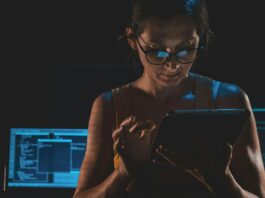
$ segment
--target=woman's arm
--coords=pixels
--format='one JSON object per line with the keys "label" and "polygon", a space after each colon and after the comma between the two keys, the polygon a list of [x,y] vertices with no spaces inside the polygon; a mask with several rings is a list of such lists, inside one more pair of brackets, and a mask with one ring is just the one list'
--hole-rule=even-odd
{"label": "woman's arm", "polygon": [[217,108],[246,108],[250,110],[251,114],[250,118],[241,134],[238,138],[236,142],[233,146],[233,150],[230,168],[232,174],[226,178],[227,184],[234,188],[234,190],[242,195],[241,197],[251,197],[250,194],[252,193],[262,198],[265,197],[265,176],[264,167],[262,159],[259,141],[254,115],[251,106],[250,102],[246,93],[237,86],[229,84],[222,83],[219,91],[217,102]]}
{"label": "woman's arm", "polygon": [[251,115],[242,132],[233,146],[228,144],[224,149],[224,156],[223,161],[217,161],[212,159],[210,154],[208,154],[207,142],[199,142],[197,149],[200,154],[200,159],[198,162],[198,169],[187,169],[185,164],[180,163],[184,160],[196,165],[196,161],[192,163],[192,159],[187,159],[180,155],[175,153],[173,153],[162,145],[155,151],[171,165],[189,174],[202,183],[212,193],[217,197],[249,198],[265,198],[265,177],[258,136],[254,116],[247,96],[238,86],[222,83],[219,92],[217,102],[217,108],[246,108],[250,110]]}
{"label": "woman's arm", "polygon": [[89,133],[87,141],[87,146],[86,151],[83,162],[81,167],[80,174],[77,187],[74,194],[74,198],[81,198],[85,197],[89,198],[104,197],[117,197],[124,192],[124,190],[128,183],[128,179],[113,168],[113,151],[112,130],[115,122],[111,97],[111,93],[107,92],[97,97],[93,104],[90,116],[88,128]]}

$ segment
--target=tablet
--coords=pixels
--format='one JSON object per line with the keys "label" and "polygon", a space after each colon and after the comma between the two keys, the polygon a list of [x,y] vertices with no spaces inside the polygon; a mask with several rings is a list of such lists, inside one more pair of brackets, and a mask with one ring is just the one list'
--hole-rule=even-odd
{"label": "tablet", "polygon": [[155,150],[160,144],[163,145],[171,151],[176,153],[183,154],[189,157],[195,157],[198,149],[198,142],[208,146],[207,147],[208,151],[217,156],[222,153],[227,142],[233,145],[246,123],[251,113],[246,109],[204,109],[202,110],[178,110],[168,113],[162,120],[160,124],[160,128],[154,136],[152,143],[147,156],[149,160],[152,160],[155,154]]}

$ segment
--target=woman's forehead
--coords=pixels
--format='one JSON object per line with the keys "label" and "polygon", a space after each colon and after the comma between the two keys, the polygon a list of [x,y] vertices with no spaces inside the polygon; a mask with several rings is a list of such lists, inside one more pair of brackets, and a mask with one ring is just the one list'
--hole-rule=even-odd
{"label": "woman's forehead", "polygon": [[190,17],[181,17],[177,16],[177,17],[172,18],[169,20],[155,17],[151,17],[145,21],[143,29],[143,31],[140,36],[144,39],[148,41],[155,42],[164,42],[172,40],[178,42],[177,39],[180,42],[184,40],[193,39],[191,38],[197,39],[198,37],[197,31],[197,27],[196,25]]}

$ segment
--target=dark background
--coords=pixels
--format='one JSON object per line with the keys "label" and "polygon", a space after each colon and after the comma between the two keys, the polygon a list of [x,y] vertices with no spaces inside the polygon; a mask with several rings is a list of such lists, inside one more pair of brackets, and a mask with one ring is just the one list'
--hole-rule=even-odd
{"label": "dark background", "polygon": [[[102,92],[121,85],[136,78],[129,67],[125,67],[116,45],[116,39],[121,34],[130,17],[130,1],[117,0],[115,1],[107,1],[89,2],[85,5],[76,3],[66,4],[31,4],[22,3],[11,5],[6,5],[4,14],[3,35],[1,74],[1,118],[1,187],[3,175],[3,164],[7,156],[8,128],[13,127],[58,127],[65,128],[69,127],[86,128],[92,103],[96,96]],[[208,1],[210,23],[215,34],[212,46],[208,54],[201,59],[200,73],[222,81],[238,84],[242,89],[246,91],[254,107],[265,107],[263,61],[264,32],[261,22],[264,17],[261,5],[245,2],[227,1]]]}

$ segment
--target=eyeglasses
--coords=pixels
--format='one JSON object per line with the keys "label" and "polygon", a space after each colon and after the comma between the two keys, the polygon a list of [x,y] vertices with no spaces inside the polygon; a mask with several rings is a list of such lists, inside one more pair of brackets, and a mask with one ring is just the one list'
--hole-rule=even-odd
{"label": "eyeglasses", "polygon": [[156,49],[149,50],[145,50],[140,44],[138,38],[144,42],[147,43],[142,38],[138,37],[137,36],[136,40],[140,48],[144,53],[148,62],[151,64],[156,65],[162,65],[171,60],[177,61],[178,63],[185,64],[190,64],[194,62],[196,58],[197,54],[198,48],[195,48],[185,47],[177,51],[178,52],[171,53],[164,50]]}

